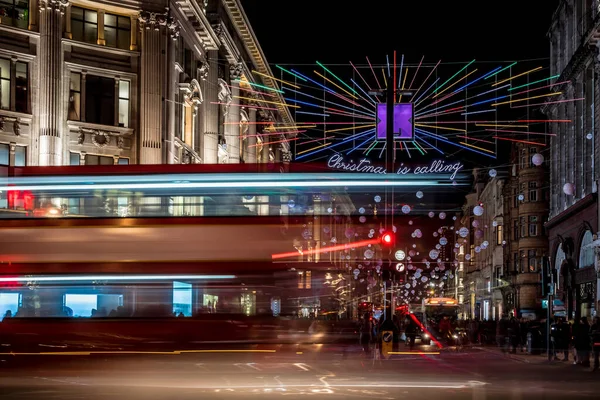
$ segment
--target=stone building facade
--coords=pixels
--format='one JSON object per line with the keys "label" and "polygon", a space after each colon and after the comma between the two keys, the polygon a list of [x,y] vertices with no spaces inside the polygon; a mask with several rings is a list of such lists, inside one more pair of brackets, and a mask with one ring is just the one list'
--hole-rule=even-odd
{"label": "stone building facade", "polygon": [[597,280],[594,268],[594,251],[591,245],[598,229],[597,179],[598,147],[598,133],[600,94],[598,83],[598,30],[600,26],[600,2],[596,0],[576,1],[562,1],[554,14],[549,33],[551,48],[551,75],[561,75],[556,81],[566,83],[554,86],[553,90],[565,93],[555,100],[582,98],[582,101],[571,101],[547,105],[544,111],[550,120],[569,120],[570,123],[550,122],[550,131],[557,135],[550,138],[550,196],[549,219],[546,225],[549,238],[550,262],[557,277],[556,282],[557,298],[565,303],[568,317],[592,316],[596,313]]}
{"label": "stone building facade", "polygon": [[14,166],[89,165],[191,163],[249,163],[290,160],[289,134],[273,132],[271,123],[293,126],[294,122],[241,5],[240,0],[125,0],[121,1],[57,0],[10,0],[0,3],[0,164]]}
{"label": "stone building facade", "polygon": [[504,189],[504,228],[503,238],[504,242],[503,269],[500,285],[506,312],[518,316],[533,318],[539,314],[542,308],[541,273],[544,258],[548,256],[548,239],[544,225],[548,217],[548,177],[546,165],[535,165],[533,157],[537,154],[547,157],[546,144],[544,139],[529,139],[527,144],[519,143],[512,146],[510,175]]}

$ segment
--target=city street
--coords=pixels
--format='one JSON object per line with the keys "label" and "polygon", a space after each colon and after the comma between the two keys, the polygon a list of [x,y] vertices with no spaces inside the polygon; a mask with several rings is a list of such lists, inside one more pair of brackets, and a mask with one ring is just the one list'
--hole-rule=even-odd
{"label": "city street", "polygon": [[1,399],[27,399],[41,396],[45,399],[64,399],[75,398],[100,399],[121,397],[135,399],[215,399],[248,398],[252,396],[271,397],[302,398],[309,395],[317,399],[330,397],[396,399],[531,399],[596,398],[600,387],[597,374],[565,362],[548,364],[537,356],[505,356],[491,349],[474,349],[459,351],[445,351],[440,354],[405,354],[392,356],[390,360],[369,360],[355,351],[319,351],[222,353],[179,353],[171,355],[142,355],[4,356],[0,373]]}

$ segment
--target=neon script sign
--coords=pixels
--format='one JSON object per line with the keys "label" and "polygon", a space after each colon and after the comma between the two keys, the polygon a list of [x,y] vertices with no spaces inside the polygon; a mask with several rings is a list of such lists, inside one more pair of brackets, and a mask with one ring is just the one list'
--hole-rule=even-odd
{"label": "neon script sign", "polygon": [[[397,175],[411,175],[450,174],[447,179],[454,180],[459,172],[463,169],[464,165],[460,162],[448,163],[442,160],[435,160],[427,165],[411,166],[401,163],[396,172]],[[386,167],[374,165],[369,159],[362,159],[356,162],[352,160],[345,160],[341,154],[335,154],[328,159],[327,163],[328,167],[333,169],[351,172],[381,174],[387,174]]]}

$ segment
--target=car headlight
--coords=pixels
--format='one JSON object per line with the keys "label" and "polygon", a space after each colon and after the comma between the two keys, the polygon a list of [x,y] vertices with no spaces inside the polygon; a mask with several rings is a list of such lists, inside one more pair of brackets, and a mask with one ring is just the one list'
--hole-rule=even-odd
{"label": "car headlight", "polygon": [[456,335],[453,335],[454,340],[455,339],[458,339],[458,335],[454,334]]}
{"label": "car headlight", "polygon": [[429,335],[425,333],[421,336],[425,339],[428,339],[429,337]]}

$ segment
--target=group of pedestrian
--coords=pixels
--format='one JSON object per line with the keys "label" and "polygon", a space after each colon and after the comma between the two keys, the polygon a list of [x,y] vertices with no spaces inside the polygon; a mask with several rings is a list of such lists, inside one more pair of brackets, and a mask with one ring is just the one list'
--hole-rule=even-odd
{"label": "group of pedestrian", "polygon": [[593,355],[594,363],[593,370],[598,370],[600,367],[600,317],[595,317],[591,326],[589,323],[587,317],[583,317],[568,324],[564,318],[559,318],[551,325],[551,342],[552,346],[551,351],[553,360],[559,361],[559,355],[563,355],[562,361],[569,361],[569,357],[570,349],[573,348],[574,363],[586,367],[590,367],[590,355]]}

